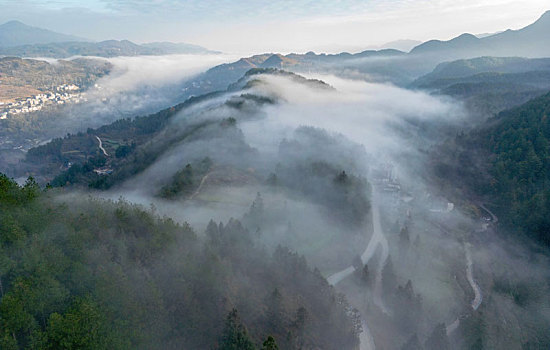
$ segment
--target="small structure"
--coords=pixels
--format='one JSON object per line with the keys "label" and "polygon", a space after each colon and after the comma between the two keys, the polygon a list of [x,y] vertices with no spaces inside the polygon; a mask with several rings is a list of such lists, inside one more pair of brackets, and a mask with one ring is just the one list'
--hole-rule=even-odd
{"label": "small structure", "polygon": [[96,174],[101,175],[108,175],[112,173],[113,171],[113,169],[108,167],[104,167],[100,168],[97,168],[93,170]]}

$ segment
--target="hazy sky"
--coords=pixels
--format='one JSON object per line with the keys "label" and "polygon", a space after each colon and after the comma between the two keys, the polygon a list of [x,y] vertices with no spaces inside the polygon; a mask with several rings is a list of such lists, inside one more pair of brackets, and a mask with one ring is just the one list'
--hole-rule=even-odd
{"label": "hazy sky", "polygon": [[520,28],[534,21],[545,11],[550,9],[550,0],[304,0],[300,1],[282,0],[0,0],[0,22],[17,19],[29,24],[96,40],[115,39],[129,39],[136,42],[159,41],[178,41],[194,43],[214,49],[235,53],[327,51],[359,51],[367,47],[399,39],[427,40],[432,38],[449,39],[464,32],[481,33]]}

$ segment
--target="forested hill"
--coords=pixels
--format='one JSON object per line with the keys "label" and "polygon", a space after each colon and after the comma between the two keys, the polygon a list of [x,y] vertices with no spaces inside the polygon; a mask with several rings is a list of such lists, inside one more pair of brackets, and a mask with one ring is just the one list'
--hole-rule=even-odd
{"label": "forested hill", "polygon": [[549,246],[550,244],[550,92],[516,108],[504,111],[489,120],[482,126],[467,134],[462,133],[433,152],[433,169],[436,176],[448,188],[460,188],[469,192],[469,196],[480,196],[486,199],[492,206],[504,225],[514,230],[519,230],[525,234]]}
{"label": "forested hill", "polygon": [[513,57],[481,57],[472,59],[464,59],[440,64],[430,73],[418,78],[409,87],[426,90],[432,93],[447,95],[461,100],[476,115],[491,116],[504,110],[519,106],[534,98],[542,95],[550,90],[550,58],[532,59]]}
{"label": "forested hill", "polygon": [[501,113],[492,122],[496,124],[478,134],[478,138],[485,138],[487,149],[495,155],[491,163],[491,174],[494,178],[494,182],[491,187],[491,192],[498,201],[499,210],[503,215],[503,221],[514,226],[522,228],[525,232],[550,246],[550,92],[521,106]]}
{"label": "forested hill", "polygon": [[114,202],[65,196],[60,198],[54,189],[44,192],[30,179],[22,188],[4,175],[0,175],[0,349],[254,349],[277,342],[281,349],[357,349],[360,324],[343,297],[338,296],[319,273],[308,268],[303,258],[281,247],[270,253],[258,246],[257,240],[234,218],[224,224],[211,222],[204,235],[197,235],[190,226],[177,224],[172,220],[123,201]]}

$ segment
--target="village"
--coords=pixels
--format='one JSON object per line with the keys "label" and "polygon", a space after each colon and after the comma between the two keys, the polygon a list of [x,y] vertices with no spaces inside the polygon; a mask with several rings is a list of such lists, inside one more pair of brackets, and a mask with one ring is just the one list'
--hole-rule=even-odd
{"label": "village", "polygon": [[34,96],[21,98],[9,103],[0,102],[0,119],[7,119],[11,116],[39,111],[49,105],[62,105],[69,102],[78,103],[86,100],[85,99],[80,91],[80,87],[73,84],[63,84],[54,88],[54,91],[48,91]]}

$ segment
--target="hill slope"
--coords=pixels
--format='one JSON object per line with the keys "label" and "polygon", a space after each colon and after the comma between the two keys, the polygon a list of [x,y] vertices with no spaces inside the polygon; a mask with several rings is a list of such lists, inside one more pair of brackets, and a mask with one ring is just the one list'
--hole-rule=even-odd
{"label": "hill slope", "polygon": [[349,307],[319,273],[311,270],[303,258],[285,248],[278,247],[271,255],[257,243],[257,239],[236,220],[217,225],[212,222],[201,239],[188,224],[177,224],[172,220],[123,201],[115,202],[91,199],[61,198],[54,191],[42,192],[31,179],[23,188],[0,173],[0,250],[1,254],[0,349],[54,349],[71,348],[104,349],[232,349],[230,340],[221,336],[232,330],[224,327],[224,320],[233,308],[239,311],[238,324],[249,329],[244,335],[251,344],[259,344],[272,334],[282,348],[291,349],[300,344],[306,348],[355,349],[358,341],[356,324],[351,320]]}
{"label": "hill slope", "polygon": [[414,88],[425,89],[435,93],[449,95],[464,101],[471,107],[480,112],[489,115],[520,105],[550,90],[550,58],[531,59],[515,57],[480,57],[472,59],[465,59],[439,64],[432,72],[421,77],[414,81],[410,86]]}
{"label": "hill slope", "polygon": [[546,245],[550,245],[550,124],[549,117],[550,113],[550,92],[520,106],[500,113],[481,126],[466,134],[462,133],[452,140],[435,151],[433,159],[436,176],[443,180],[449,188],[463,188],[472,196],[485,199],[491,205],[492,209],[506,226],[533,238]]}

